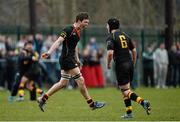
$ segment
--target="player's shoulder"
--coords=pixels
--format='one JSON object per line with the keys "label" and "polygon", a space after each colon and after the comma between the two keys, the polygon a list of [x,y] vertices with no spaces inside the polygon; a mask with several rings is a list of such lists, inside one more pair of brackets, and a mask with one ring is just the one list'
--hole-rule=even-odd
{"label": "player's shoulder", "polygon": [[71,25],[64,27],[63,30],[67,32],[71,32],[73,30],[73,26],[69,26]]}
{"label": "player's shoulder", "polygon": [[65,38],[71,34],[73,29],[73,27],[71,26],[67,26],[65,27],[64,27],[60,34],[61,37]]}
{"label": "player's shoulder", "polygon": [[112,40],[113,38],[113,34],[111,33],[109,34],[108,35],[106,41]]}
{"label": "player's shoulder", "polygon": [[128,35],[130,34],[125,33],[127,32],[122,31],[121,32],[126,38],[130,39],[132,38]]}

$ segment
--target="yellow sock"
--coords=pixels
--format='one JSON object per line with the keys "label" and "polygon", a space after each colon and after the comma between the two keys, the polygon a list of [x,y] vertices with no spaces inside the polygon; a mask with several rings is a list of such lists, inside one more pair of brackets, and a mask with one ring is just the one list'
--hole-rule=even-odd
{"label": "yellow sock", "polygon": [[18,96],[24,96],[25,93],[23,89],[19,89],[21,90],[18,90]]}

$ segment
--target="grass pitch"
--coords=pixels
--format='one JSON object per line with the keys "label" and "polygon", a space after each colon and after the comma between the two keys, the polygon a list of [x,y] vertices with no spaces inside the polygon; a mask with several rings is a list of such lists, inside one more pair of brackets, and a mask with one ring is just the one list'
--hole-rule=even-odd
{"label": "grass pitch", "polygon": [[[62,121],[125,121],[119,117],[124,114],[125,110],[124,104],[122,100],[122,97],[119,91],[115,88],[102,88],[100,89],[89,89],[89,91],[94,100],[104,101],[108,103],[104,108],[100,109],[94,111],[90,110],[83,98],[80,94],[78,90],[62,90],[58,92],[48,100],[48,102],[46,105],[45,112],[41,112],[36,102],[34,101],[29,101],[29,94],[30,93],[26,92],[25,101],[21,102],[7,102],[7,98],[9,94],[7,91],[0,91],[0,121],[13,121],[11,120],[20,121],[44,121],[42,120],[51,121],[57,121],[55,120]],[[152,109],[152,113],[148,116],[145,112],[141,106],[134,102],[133,101],[133,105],[134,111],[133,112],[134,118],[129,120],[136,121],[176,121],[180,121],[180,90],[179,88],[173,89],[174,88],[168,89],[164,89],[142,88],[142,87],[135,90],[136,93],[144,98],[150,100]]]}

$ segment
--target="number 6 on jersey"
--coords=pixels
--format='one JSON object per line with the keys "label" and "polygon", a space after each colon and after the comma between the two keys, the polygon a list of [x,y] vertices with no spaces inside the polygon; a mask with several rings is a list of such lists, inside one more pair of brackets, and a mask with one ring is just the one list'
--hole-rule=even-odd
{"label": "number 6 on jersey", "polygon": [[128,47],[126,39],[124,35],[121,35],[119,36],[122,48],[127,48]]}

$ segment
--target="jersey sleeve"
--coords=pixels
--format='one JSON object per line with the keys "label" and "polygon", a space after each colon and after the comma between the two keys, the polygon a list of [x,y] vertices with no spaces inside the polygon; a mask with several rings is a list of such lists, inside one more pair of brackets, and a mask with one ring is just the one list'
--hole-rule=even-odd
{"label": "jersey sleeve", "polygon": [[107,50],[114,50],[114,45],[113,40],[111,36],[109,36],[106,41],[107,45]]}
{"label": "jersey sleeve", "polygon": [[64,38],[65,39],[70,36],[71,30],[69,27],[64,28],[61,32],[60,35],[60,36]]}

